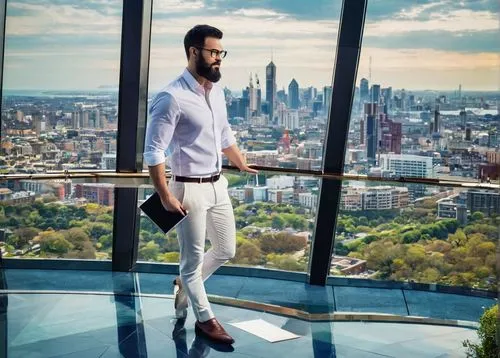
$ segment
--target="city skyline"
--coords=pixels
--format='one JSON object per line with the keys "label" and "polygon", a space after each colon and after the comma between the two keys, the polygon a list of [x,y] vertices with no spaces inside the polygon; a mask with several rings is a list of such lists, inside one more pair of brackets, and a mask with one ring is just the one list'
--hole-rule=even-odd
{"label": "city skyline", "polygon": [[[222,43],[230,52],[222,67],[223,75],[220,85],[235,89],[245,88],[250,71],[265,78],[265,67],[271,59],[271,50],[277,68],[276,79],[277,89],[287,88],[292,78],[296,79],[302,89],[311,86],[319,88],[331,84],[341,2],[317,1],[313,7],[299,2],[257,1],[243,5],[225,0],[211,1],[168,1],[154,1],[150,73],[150,91],[158,90],[177,76],[185,66],[185,56],[182,44],[183,35],[194,24],[207,22],[220,28],[225,33]],[[372,58],[371,83],[389,83],[395,88],[411,88],[415,90],[453,90],[461,84],[464,91],[497,91],[500,76],[498,50],[498,4],[494,1],[426,1],[418,4],[408,1],[384,1],[370,0],[368,6],[364,37],[356,85],[362,77],[369,78],[368,62]],[[121,6],[119,1],[89,0],[85,4],[64,0],[8,0],[7,11],[4,86],[5,90],[28,89],[53,90],[91,90],[103,85],[117,86],[120,54]]]}

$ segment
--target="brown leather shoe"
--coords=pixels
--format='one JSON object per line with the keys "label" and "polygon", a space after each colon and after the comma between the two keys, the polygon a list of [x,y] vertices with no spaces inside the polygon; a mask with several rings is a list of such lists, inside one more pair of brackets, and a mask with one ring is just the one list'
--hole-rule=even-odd
{"label": "brown leather shoe", "polygon": [[215,317],[205,322],[201,322],[197,321],[195,324],[195,331],[197,334],[201,334],[213,340],[226,344],[233,344],[234,340],[224,329],[217,320]]}

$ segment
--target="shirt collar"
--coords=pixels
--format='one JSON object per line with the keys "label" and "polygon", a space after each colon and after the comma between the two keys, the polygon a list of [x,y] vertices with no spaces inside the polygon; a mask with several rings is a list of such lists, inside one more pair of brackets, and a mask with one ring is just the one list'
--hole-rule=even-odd
{"label": "shirt collar", "polygon": [[205,94],[205,90],[209,91],[211,90],[213,86],[212,82],[207,80],[205,83],[205,86],[201,85],[190,72],[187,68],[183,72],[182,76],[192,90],[197,93],[204,94]]}

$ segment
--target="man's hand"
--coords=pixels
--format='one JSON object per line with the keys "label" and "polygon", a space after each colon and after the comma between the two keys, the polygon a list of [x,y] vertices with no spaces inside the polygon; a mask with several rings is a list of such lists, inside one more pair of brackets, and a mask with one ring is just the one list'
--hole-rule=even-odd
{"label": "man's hand", "polygon": [[168,195],[165,199],[161,199],[162,204],[164,208],[168,211],[181,213],[181,214],[186,216],[187,212],[179,201],[176,197],[172,195]]}
{"label": "man's hand", "polygon": [[241,171],[247,172],[253,174],[258,174],[258,170],[251,168],[249,165],[245,164],[240,168],[240,172]]}
{"label": "man's hand", "polygon": [[233,144],[233,145],[229,147],[222,150],[223,152],[226,156],[231,164],[237,167],[243,172],[247,172],[252,174],[256,174],[259,172],[256,170],[251,168],[246,162],[245,158],[244,158],[236,144]]}

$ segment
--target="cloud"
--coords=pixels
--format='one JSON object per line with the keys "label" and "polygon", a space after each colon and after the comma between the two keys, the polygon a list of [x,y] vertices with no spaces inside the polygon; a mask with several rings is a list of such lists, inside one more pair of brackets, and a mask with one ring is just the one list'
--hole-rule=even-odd
{"label": "cloud", "polygon": [[498,31],[484,31],[477,33],[470,32],[464,33],[455,33],[447,31],[418,31],[407,33],[395,33],[385,36],[372,35],[367,31],[363,38],[363,46],[384,48],[387,49],[414,49],[429,48],[438,50],[475,53],[484,52],[500,52],[500,42],[498,39]]}
{"label": "cloud", "polygon": [[11,36],[59,34],[88,35],[119,35],[121,31],[121,16],[110,16],[93,9],[88,8],[84,9],[78,8],[68,5],[53,5],[18,3],[13,3],[9,2],[7,13],[13,9],[24,10],[28,13],[18,16],[7,16],[6,27],[6,35]]}
{"label": "cloud", "polygon": [[422,14],[428,12],[428,10],[438,7],[440,7],[448,3],[447,1],[438,1],[436,2],[430,3],[414,6],[408,9],[403,8],[403,9],[398,12],[394,17],[404,19],[415,19],[419,18]]}
{"label": "cloud", "polygon": [[442,13],[431,14],[428,19],[424,20],[390,19],[374,22],[368,22],[365,27],[365,35],[378,36],[389,36],[393,34],[409,33],[419,31],[434,31],[459,32],[497,31],[499,27],[497,14],[487,11],[474,11],[467,9],[455,10],[446,14]]}
{"label": "cloud", "polygon": [[198,0],[157,0],[153,2],[153,11],[156,13],[169,13],[167,14],[175,13],[200,10],[206,7],[204,1]]}
{"label": "cloud", "polygon": [[[299,20],[292,18],[267,18],[263,19],[255,17],[237,15],[231,16],[225,16],[219,15],[210,18],[210,23],[214,24],[224,32],[227,36],[262,36],[285,35],[290,38],[307,35],[312,36],[321,36],[328,35],[332,36],[337,33],[338,25],[338,21],[331,21],[321,20],[315,21],[303,20]],[[184,17],[157,20],[153,21],[153,32],[156,36],[164,34],[179,35],[184,35],[187,30],[196,24],[207,22],[205,16],[188,16]]]}
{"label": "cloud", "polygon": [[288,16],[289,15],[283,13],[279,13],[275,11],[270,9],[255,8],[252,8],[248,9],[239,9],[235,11],[227,13],[231,15],[251,17],[279,17],[283,18]]}
{"label": "cloud", "polygon": [[[318,0],[313,5],[304,1],[274,0],[255,0],[244,3],[226,0],[155,0],[154,5],[150,80],[155,86],[164,84],[163,78],[172,79],[186,65],[182,41],[187,30],[196,24],[209,22],[224,31],[223,44],[230,54],[224,65],[224,79],[231,88],[241,88],[247,84],[249,72],[257,72],[264,78],[264,69],[271,56],[272,48],[278,69],[278,86],[287,86],[292,77],[296,77],[301,86],[311,85],[322,86],[331,82],[340,14],[340,1]],[[364,37],[360,73],[366,73],[367,54],[371,54],[374,60],[373,72],[380,75],[380,81],[407,86],[450,86],[462,76],[466,77],[469,87],[492,87],[492,80],[498,80],[498,59],[494,53],[499,50],[498,33],[498,7],[490,0],[477,0],[454,2],[447,0],[414,0],[369,0]],[[59,73],[75,76],[74,83],[100,83],[100,76],[114,76],[118,72],[121,28],[121,0],[88,0],[77,3],[73,0],[9,0],[8,7],[6,51],[6,84],[49,83],[44,73],[44,82],[36,78],[46,67],[53,77],[54,85],[73,83]],[[86,67],[79,73],[73,69]],[[477,79],[470,74],[477,70]]]}

